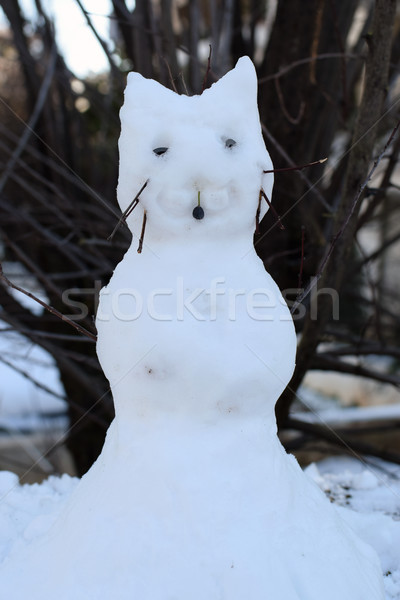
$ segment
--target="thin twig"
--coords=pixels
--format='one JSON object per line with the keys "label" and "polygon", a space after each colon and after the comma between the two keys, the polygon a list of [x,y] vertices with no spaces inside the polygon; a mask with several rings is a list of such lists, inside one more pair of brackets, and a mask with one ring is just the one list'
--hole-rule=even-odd
{"label": "thin twig", "polygon": [[362,195],[369,182],[395,136],[400,126],[400,121],[398,121],[385,145],[383,149],[375,161],[365,180],[361,185],[353,201],[347,216],[339,230],[334,237],[316,275],[312,279],[310,283],[304,291],[294,303],[291,309],[292,315],[299,306],[317,284],[324,272],[327,264],[338,242],[348,225]]}
{"label": "thin twig", "polygon": [[[27,123],[25,123],[25,128],[11,157],[0,179],[0,193],[2,192],[9,176],[27,144],[42,111],[52,82],[57,60],[57,48],[55,44],[53,44],[45,76],[40,89],[34,109]],[[3,98],[1,102],[5,103]]]}
{"label": "thin twig", "polygon": [[[78,413],[87,415],[85,409],[80,405],[69,397],[67,397],[58,393],[39,381],[32,377],[31,374],[12,363],[0,356],[0,362],[1,362],[18,373],[23,377],[29,381],[35,386],[39,389],[52,396],[63,401],[68,405],[76,410]],[[88,417],[91,421],[96,423],[103,427],[105,426],[104,420],[94,413],[89,413]]]}
{"label": "thin twig", "polygon": [[[382,331],[382,325],[381,302],[380,304],[379,299],[380,294],[377,288],[377,285],[373,279],[370,272],[370,264],[365,264],[364,272],[368,286],[369,286],[371,293],[372,307],[373,305],[375,319],[374,321],[375,329],[377,337],[383,346],[385,342],[384,337]],[[365,259],[365,253],[360,243],[356,237],[355,243],[361,256]]]}
{"label": "thin twig", "polygon": [[304,253],[305,233],[305,227],[303,224],[301,227],[301,259],[299,275],[298,280],[298,289],[301,289],[302,285],[303,272],[304,264]]}
{"label": "thin twig", "polygon": [[178,93],[178,91],[174,80],[170,66],[165,56],[160,57],[163,59],[168,71],[171,85],[174,92]]}
{"label": "thin twig", "polygon": [[392,385],[398,389],[400,388],[400,377],[386,373],[382,373],[369,367],[364,367],[359,364],[353,364],[329,355],[329,351],[324,353],[317,354],[313,359],[309,368],[315,370],[331,371],[359,376],[376,381]]}
{"label": "thin twig", "polygon": [[367,264],[367,263],[372,262],[379,258],[388,248],[399,241],[400,241],[400,231],[394,235],[381,244],[379,248],[370,254],[369,255],[363,254],[362,259],[355,264],[353,270],[352,268],[351,274],[354,275],[360,272],[361,268]]}
{"label": "thin twig", "polygon": [[320,164],[321,164],[325,163],[328,159],[327,158],[323,158],[303,165],[299,165],[288,167],[268,170],[264,170],[263,173],[267,174],[268,173],[277,173],[291,171],[301,171],[306,168]]}
{"label": "thin twig", "polygon": [[144,212],[143,219],[142,228],[140,236],[139,243],[137,251],[140,254],[142,252],[144,237],[146,225],[147,217],[146,209]]}
{"label": "thin twig", "polygon": [[120,77],[121,77],[121,72],[113,61],[112,56],[106,43],[99,35],[97,29],[93,25],[92,21],[90,17],[90,13],[85,9],[80,0],[75,0],[79,7],[86,20],[87,24],[101,46],[105,54],[110,66],[112,72]]}
{"label": "thin twig", "polygon": [[317,53],[320,41],[323,20],[324,8],[324,0],[318,0],[315,13],[315,20],[313,29],[314,31],[310,52],[311,56],[314,60],[310,61],[309,76],[310,82],[315,85],[317,84],[316,77],[316,63],[315,59],[318,55]]}
{"label": "thin twig", "polygon": [[122,223],[126,221],[127,217],[131,214],[136,207],[139,202],[139,198],[141,194],[147,185],[150,179],[147,179],[135,197],[121,216],[114,229],[110,235],[107,239],[108,241],[112,240],[116,232]]}
{"label": "thin twig", "polygon": [[261,189],[260,192],[261,197],[263,197],[266,201],[269,207],[272,211],[277,219],[278,225],[281,230],[284,230],[285,228],[281,221],[281,219],[275,208],[273,206],[263,189]]}
{"label": "thin twig", "polygon": [[279,102],[282,112],[285,117],[291,124],[296,125],[300,123],[305,111],[306,106],[304,101],[301,101],[298,111],[298,113],[296,117],[291,116],[286,106],[278,77],[274,81],[276,91]]}
{"label": "thin twig", "polygon": [[[328,213],[332,213],[332,207],[328,203],[317,187],[318,182],[312,183],[305,173],[303,173],[301,169],[294,168],[296,169],[288,169],[291,170],[296,170],[298,174],[308,187],[307,191],[303,195],[297,202],[296,205],[304,197],[307,192],[312,192],[316,198],[322,205]],[[294,162],[282,146],[278,141],[271,133],[267,127],[262,123],[262,130],[266,137],[273,145],[277,151],[291,167],[296,167]],[[279,172],[279,170],[275,170],[277,171],[272,172]]]}
{"label": "thin twig", "polygon": [[204,76],[202,87],[202,92],[205,90],[208,77],[211,70],[211,62],[212,50],[212,46],[213,45],[209,44],[209,53],[207,63],[207,67],[206,72]]}
{"label": "thin twig", "polygon": [[255,222],[256,220],[255,229],[255,233],[256,235],[260,235],[259,225],[260,221],[261,204],[262,196],[261,190],[260,188],[258,204],[256,213],[256,217]]}
{"label": "thin twig", "polygon": [[[362,356],[375,355],[395,357],[400,359],[400,348],[395,346],[385,346],[379,343],[369,342],[363,342],[360,346],[357,340],[357,344],[352,346],[348,345],[337,348],[331,348],[327,353],[329,357],[358,356]],[[324,357],[326,353],[318,353],[318,357]]]}
{"label": "thin twig", "polygon": [[12,369],[28,380],[39,389],[54,397],[67,403],[70,401],[65,395],[60,394],[36,379],[29,373],[23,369],[19,367],[2,356],[0,356],[0,362]]}
{"label": "thin twig", "polygon": [[68,323],[78,331],[92,340],[96,342],[97,338],[94,334],[82,327],[80,325],[64,315],[57,310],[46,303],[30,292],[11,282],[5,275],[3,271],[2,265],[0,262],[0,280],[4,281],[7,286],[15,290],[20,292],[33,300],[45,308],[47,311],[56,316],[61,320]]}
{"label": "thin twig", "polygon": [[263,84],[271,80],[279,78],[288,73],[299,66],[313,62],[318,60],[322,60],[336,58],[364,59],[365,57],[361,55],[346,53],[347,54],[339,53],[327,53],[305,58],[295,61],[289,65],[281,68],[277,73],[264,77],[259,79],[258,84]]}
{"label": "thin twig", "polygon": [[329,0],[330,7],[332,14],[334,27],[336,38],[342,54],[341,61],[341,72],[342,92],[343,96],[342,103],[342,116],[344,122],[347,118],[348,108],[348,99],[347,82],[346,61],[345,44],[342,38],[341,32],[338,21],[338,13],[337,9],[336,4],[333,0]]}
{"label": "thin twig", "polygon": [[[23,125],[29,129],[30,133],[46,147],[60,162],[67,170],[70,173],[75,177],[77,181],[72,178],[71,181],[75,182],[76,185],[81,184],[79,187],[89,193],[92,197],[100,202],[106,209],[114,214],[118,214],[115,208],[89,185],[84,180],[44,139],[19,115],[15,112],[11,106],[0,96],[0,101],[13,115],[16,119],[20,121]],[[67,177],[67,173],[63,172],[58,165],[54,164],[48,159],[42,156],[40,159],[43,163],[49,164],[57,171],[61,173],[65,177]],[[40,153],[34,152],[31,147],[28,151],[40,157]],[[1,122],[0,124],[0,130],[2,127]]]}
{"label": "thin twig", "polygon": [[400,464],[400,454],[391,452],[383,449],[379,449],[374,446],[367,443],[354,440],[346,439],[327,428],[316,424],[306,422],[299,419],[290,418],[286,424],[286,428],[305,432],[313,436],[327,441],[337,446],[341,446],[347,449],[352,454],[359,453],[371,456],[375,456],[396,464]]}

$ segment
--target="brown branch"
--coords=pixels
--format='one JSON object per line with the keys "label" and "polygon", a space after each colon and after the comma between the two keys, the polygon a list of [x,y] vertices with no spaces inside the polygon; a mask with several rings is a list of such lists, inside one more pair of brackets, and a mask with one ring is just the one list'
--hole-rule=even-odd
{"label": "brown branch", "polygon": [[298,289],[301,289],[302,285],[303,274],[304,262],[304,255],[305,235],[305,227],[306,226],[302,225],[301,230],[301,258],[299,275],[298,280]]}
{"label": "brown branch", "polygon": [[260,189],[259,196],[258,204],[257,208],[255,222],[255,233],[256,235],[260,235],[260,233],[259,227],[260,221],[261,206],[262,196],[261,191]]}
{"label": "brown branch", "polygon": [[[299,307],[300,303],[311,291],[323,274],[323,286],[340,290],[344,281],[348,259],[353,245],[359,211],[364,190],[376,166],[370,169],[370,162],[373,155],[378,123],[381,119],[388,80],[393,27],[395,20],[396,0],[376,0],[372,28],[373,34],[366,63],[364,90],[356,121],[343,190],[334,225],[333,243],[328,248],[317,275],[307,289],[293,305],[292,310]],[[318,320],[313,319],[309,311],[304,320],[302,334],[297,353],[297,365],[292,379],[276,405],[276,412],[279,426],[283,425],[289,416],[289,411],[297,390],[315,356],[316,351],[330,318],[330,299],[325,295],[318,299]],[[394,129],[387,143],[390,143],[396,133]],[[329,264],[329,269],[324,268]]]}
{"label": "brown branch", "polygon": [[[78,186],[79,181],[79,187],[88,193],[105,208],[114,214],[117,214],[116,209],[106,200],[87,183],[82,178],[73,168],[69,166],[67,162],[34,130],[29,130],[35,138],[40,141],[49,152],[58,159],[58,160],[73,177],[69,176],[70,179]],[[4,99],[0,96],[0,101],[13,115],[13,116],[25,126],[28,126],[24,119],[18,115]],[[51,165],[54,170],[62,173],[65,178],[68,175],[55,163],[49,159],[42,156],[41,155],[40,160]],[[4,129],[0,123],[0,129]],[[41,154],[40,153],[36,153],[37,156]],[[33,153],[32,149],[29,150]]]}
{"label": "brown branch", "polygon": [[268,170],[264,170],[263,173],[276,173],[292,171],[301,171],[306,168],[320,164],[321,164],[325,163],[328,159],[327,158],[323,158],[303,165],[299,165],[288,167]]}
{"label": "brown branch", "polygon": [[357,229],[359,229],[372,218],[375,211],[380,204],[386,197],[387,188],[391,185],[391,178],[394,172],[397,167],[400,150],[400,136],[398,136],[393,145],[393,148],[388,163],[377,192],[364,212],[360,216],[357,225]]}
{"label": "brown branch", "polygon": [[144,213],[143,218],[142,228],[140,236],[139,243],[137,251],[140,254],[142,251],[144,238],[146,225],[147,219],[147,213],[145,209]]}
{"label": "brown branch", "polygon": [[[167,63],[172,73],[176,75],[179,71],[176,44],[172,20],[172,0],[160,0],[161,6],[160,20],[161,24],[163,41],[163,50],[166,57]],[[144,4],[150,4],[152,3],[146,2]]]}
{"label": "brown branch", "polygon": [[111,69],[111,72],[121,78],[121,72],[116,65],[113,59],[106,42],[102,39],[97,30],[93,25],[92,21],[89,15],[90,13],[85,9],[80,0],[75,0],[79,7],[86,20],[88,26],[101,46],[105,54]]}
{"label": "brown branch", "polygon": [[[7,366],[15,371],[23,377],[32,383],[36,387],[58,399],[62,400],[73,408],[79,413],[83,415],[88,411],[77,403],[63,395],[59,394],[47,386],[33,378],[31,374],[12,363],[0,356],[0,361]],[[106,425],[104,420],[94,413],[90,413],[90,419],[98,424],[102,427]]]}
{"label": "brown branch", "polygon": [[281,89],[280,82],[277,77],[274,81],[275,88],[279,102],[280,107],[285,118],[293,125],[298,125],[301,121],[301,120],[304,115],[306,105],[305,105],[304,101],[301,101],[298,111],[298,113],[296,117],[291,116],[286,107],[285,100]]}
{"label": "brown branch", "polygon": [[[379,295],[380,297],[379,291],[377,285],[373,279],[370,272],[370,265],[366,263],[364,270],[365,277],[370,290],[371,294],[372,305],[374,310],[374,327],[377,337],[383,346],[385,342],[382,330],[382,308]],[[356,237],[355,243],[361,256],[365,259],[366,257],[364,251],[357,238]]]}
{"label": "brown branch", "polygon": [[[3,320],[13,327],[13,331],[23,332],[26,337],[34,343],[40,346],[54,357],[59,368],[63,370],[64,374],[68,379],[76,381],[79,389],[84,391],[90,399],[93,396],[104,397],[104,392],[94,379],[88,376],[86,364],[82,370],[75,362],[77,357],[66,351],[58,345],[56,346],[49,341],[36,336],[32,329],[25,329],[21,321],[22,317],[24,323],[31,321],[39,322],[39,318],[20,305],[13,297],[9,297],[9,302],[13,304],[11,312],[4,311]],[[86,362],[86,358],[81,355],[77,358]],[[76,404],[68,398],[68,401],[74,408]],[[2,293],[2,289],[7,293],[5,288],[0,287],[0,296]],[[107,428],[105,421],[102,421],[102,427]],[[88,418],[93,419],[93,413],[89,413]],[[80,411],[80,405],[77,405],[76,409]]]}
{"label": "brown branch", "polygon": [[356,364],[352,364],[335,358],[329,355],[329,351],[325,353],[316,355],[310,365],[311,369],[328,371],[332,371],[359,376],[392,385],[397,388],[400,388],[400,377],[397,376],[379,372],[368,367],[368,368]]}
{"label": "brown branch", "polygon": [[33,111],[27,123],[24,123],[25,128],[11,157],[0,179],[0,193],[2,192],[9,176],[27,144],[32,133],[34,133],[34,129],[45,104],[50,88],[56,66],[57,56],[57,49],[55,43],[52,48],[45,76],[41,85]]}
{"label": "brown branch", "polygon": [[325,427],[312,423],[305,422],[298,419],[290,418],[287,422],[285,428],[297,431],[302,431],[312,436],[326,441],[343,448],[353,455],[356,453],[377,457],[400,465],[400,454],[377,448],[370,444],[356,440],[346,438],[331,428]]}
{"label": "brown branch", "polygon": [[[92,198],[100,202],[96,205],[96,211],[100,208],[106,209],[106,214],[112,212],[115,217],[119,215],[118,211],[106,199],[101,196],[92,188],[61,159],[61,165],[48,156],[45,155],[37,150],[31,145],[27,145],[24,149],[25,153],[36,159],[43,165],[67,181],[73,184],[76,188],[85,192]],[[57,190],[57,194],[63,197],[63,195],[55,185],[26,165],[26,163],[19,158],[18,163],[33,177],[37,179],[44,185],[53,191]],[[3,137],[15,142],[19,139],[6,127],[0,121],[0,131]],[[15,113],[13,113],[15,117],[23,123],[25,122]],[[57,153],[50,149],[55,156],[58,157]],[[6,105],[8,109],[12,111],[11,107]],[[4,103],[3,99],[0,96],[0,101]],[[11,177],[15,178],[14,172]],[[37,137],[35,132],[32,133]]]}
{"label": "brown branch", "polygon": [[170,66],[167,59],[163,56],[161,56],[162,60],[163,60],[168,72],[169,76],[170,83],[172,88],[175,93],[179,93],[178,92]]}
{"label": "brown branch", "polygon": [[383,242],[377,250],[368,255],[364,255],[362,259],[355,265],[351,273],[354,274],[359,273],[362,267],[368,263],[373,261],[379,258],[381,254],[387,250],[391,246],[400,240],[400,232],[388,238],[385,242]]}
{"label": "brown branch", "polygon": [[272,211],[277,220],[278,225],[281,230],[284,230],[285,228],[281,221],[281,219],[275,208],[273,206],[271,202],[262,188],[261,187],[260,193],[260,197],[263,197],[266,201],[269,207]]}
{"label": "brown branch", "polygon": [[207,62],[207,66],[203,81],[202,88],[202,92],[204,91],[206,86],[208,77],[211,70],[211,62],[212,50],[212,46],[213,45],[209,44],[209,53]]}
{"label": "brown branch", "polygon": [[108,241],[112,240],[116,232],[122,223],[125,223],[127,218],[133,211],[136,207],[139,202],[139,198],[141,194],[147,185],[150,179],[147,179],[135,197],[131,202],[127,208],[122,214],[114,229],[110,235],[107,239]]}
{"label": "brown branch", "polygon": [[[57,297],[62,298],[62,290],[53,283],[47,274],[44,273],[28,255],[15,244],[12,241],[5,233],[0,226],[0,231],[2,239],[7,246],[12,249],[13,253],[16,255],[23,265],[25,265],[30,272],[34,274],[38,281],[43,285],[46,290],[51,290]],[[0,267],[1,270],[1,264]]]}
{"label": "brown branch", "polygon": [[[262,123],[262,129],[265,136],[272,144],[280,155],[291,167],[285,169],[297,171],[300,178],[304,181],[308,188],[307,191],[312,193],[316,198],[329,213],[332,213],[332,209],[316,186],[316,184],[311,182],[309,178],[301,171],[303,170],[297,168],[294,162],[285,150],[278,141],[271,133],[267,127]],[[270,172],[279,172],[279,170],[273,170]],[[267,173],[269,172],[265,171]]]}
{"label": "brown branch", "polygon": [[342,92],[343,96],[342,105],[342,116],[344,123],[347,119],[348,107],[348,98],[347,83],[346,60],[345,45],[340,28],[338,20],[338,15],[337,8],[336,4],[334,0],[329,0],[330,8],[332,13],[335,33],[338,44],[342,54],[341,61],[341,70]]}
{"label": "brown branch", "polygon": [[293,315],[294,312],[304,300],[311,292],[323,275],[337,244],[343,235],[354,215],[357,207],[359,206],[359,202],[368,184],[385,154],[388,147],[397,133],[400,126],[400,121],[398,121],[385,145],[368,174],[360,186],[355,196],[345,219],[337,232],[334,236],[328,249],[320,265],[318,272],[304,291],[295,302],[291,310]]}
{"label": "brown branch", "polygon": [[321,34],[323,20],[324,6],[324,0],[317,0],[317,3],[315,19],[314,29],[310,53],[313,60],[310,63],[309,76],[311,83],[315,85],[317,84],[316,77],[316,63],[315,59],[317,55]]}
{"label": "brown branch", "polygon": [[356,54],[344,53],[326,53],[315,56],[309,57],[295,61],[288,65],[279,69],[277,73],[258,79],[258,85],[263,84],[274,79],[279,78],[288,73],[294,69],[300,66],[319,60],[323,60],[337,58],[364,59],[365,57]]}
{"label": "brown branch", "polygon": [[14,221],[17,214],[21,223],[25,222],[31,226],[33,230],[38,232],[43,237],[42,239],[47,240],[53,248],[57,248],[63,255],[79,269],[84,270],[87,265],[81,260],[83,258],[97,268],[99,264],[91,257],[89,255],[79,256],[81,253],[77,245],[70,244],[68,248],[65,245],[65,241],[49,228],[45,227],[32,216],[28,211],[24,211],[13,206],[6,202],[3,196],[0,200],[0,206],[7,211],[11,217],[14,217]]}
{"label": "brown branch", "polygon": [[[395,346],[386,346],[379,343],[361,342],[363,343],[350,346],[342,346],[338,348],[331,348],[326,354],[328,357],[353,356],[362,356],[375,355],[388,356],[400,358],[400,348]],[[324,357],[325,353],[319,353],[317,357]]]}
{"label": "brown branch", "polygon": [[86,336],[92,340],[92,341],[96,342],[97,338],[94,334],[82,327],[80,325],[64,315],[57,310],[46,303],[30,292],[13,283],[5,276],[3,270],[1,262],[0,264],[0,279],[9,287],[15,290],[20,292],[26,296],[30,298],[39,304],[52,314],[56,316],[61,320],[68,323],[73,327],[80,333]]}

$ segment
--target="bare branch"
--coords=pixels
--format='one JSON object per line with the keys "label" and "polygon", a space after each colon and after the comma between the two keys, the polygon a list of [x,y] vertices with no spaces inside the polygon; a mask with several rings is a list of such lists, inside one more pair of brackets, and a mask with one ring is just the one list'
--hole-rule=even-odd
{"label": "bare branch", "polygon": [[101,37],[96,29],[93,24],[88,12],[84,7],[80,0],[75,0],[84,16],[88,26],[101,46],[105,54],[111,69],[112,73],[121,79],[121,72],[117,67],[113,59],[107,44]]}
{"label": "bare branch", "polygon": [[299,306],[315,287],[323,275],[331,257],[339,240],[340,240],[352,219],[361,198],[368,184],[385,154],[393,139],[396,135],[400,126],[400,120],[398,122],[392,131],[383,149],[375,161],[371,169],[359,188],[357,193],[354,198],[347,215],[340,227],[338,231],[333,238],[323,259],[319,268],[318,272],[304,291],[295,302],[291,309],[292,314],[297,310]]}
{"label": "bare branch", "polygon": [[326,53],[313,56],[298,60],[291,63],[291,64],[281,68],[277,73],[259,79],[259,84],[262,84],[272,80],[277,79],[288,73],[297,67],[317,61],[322,60],[339,58],[342,59],[365,59],[365,57],[360,55],[345,53],[346,54],[341,53]]}
{"label": "bare branch", "polygon": [[302,431],[310,435],[314,438],[321,439],[340,447],[352,455],[357,454],[372,456],[380,458],[396,464],[400,464],[400,454],[382,449],[379,449],[372,445],[367,443],[345,437],[345,431],[341,430],[340,435],[333,429],[298,419],[290,418],[287,423],[287,428],[298,431]]}
{"label": "bare branch", "polygon": [[4,274],[3,269],[0,262],[0,279],[9,287],[13,289],[22,293],[36,302],[46,309],[47,311],[56,316],[61,320],[68,323],[73,327],[80,333],[86,336],[92,340],[92,341],[96,342],[97,336],[87,330],[61,313],[56,309],[50,306],[46,303],[30,292],[11,282]]}
{"label": "bare branch", "polygon": [[393,375],[386,373],[382,373],[369,367],[367,368],[357,364],[353,364],[339,360],[328,352],[322,353],[324,354],[319,353],[315,356],[310,366],[311,369],[332,371],[359,376],[395,386],[396,388],[400,388],[400,376]]}
{"label": "bare branch", "polygon": [[311,182],[308,178],[302,171],[297,169],[295,163],[271,133],[267,127],[262,123],[262,128],[263,132],[268,140],[270,140],[273,145],[279,153],[286,161],[290,165],[290,169],[297,171],[300,177],[306,184],[308,188],[307,192],[311,192],[327,211],[331,214],[332,209],[318,189],[315,184]]}
{"label": "bare branch", "polygon": [[[35,106],[29,121],[25,124],[25,128],[16,148],[5,169],[0,179],[0,193],[2,192],[9,176],[27,144],[32,133],[34,133],[34,128],[43,109],[50,87],[53,77],[55,69],[57,57],[57,48],[55,44],[53,44],[46,71],[36,102]],[[4,103],[4,100],[0,100]]]}

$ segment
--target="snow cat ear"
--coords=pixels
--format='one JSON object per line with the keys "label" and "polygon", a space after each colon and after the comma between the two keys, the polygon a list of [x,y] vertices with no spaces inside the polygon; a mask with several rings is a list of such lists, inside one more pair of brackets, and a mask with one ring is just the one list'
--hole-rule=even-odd
{"label": "snow cat ear", "polygon": [[256,111],[258,116],[257,98],[258,84],[255,68],[250,58],[246,56],[239,58],[236,66],[208,89],[204,91],[202,96],[211,95],[214,101],[220,99],[225,102],[247,111],[249,110]]}
{"label": "snow cat ear", "polygon": [[124,112],[132,110],[149,110],[154,113],[163,112],[166,105],[175,101],[178,96],[175,92],[169,89],[152,79],[147,79],[137,72],[129,72],[127,80],[127,84],[124,96],[124,104],[122,108]]}

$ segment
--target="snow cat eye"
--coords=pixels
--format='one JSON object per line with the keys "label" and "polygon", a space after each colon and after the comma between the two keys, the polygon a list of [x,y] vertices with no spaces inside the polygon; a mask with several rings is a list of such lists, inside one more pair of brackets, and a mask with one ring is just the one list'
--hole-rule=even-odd
{"label": "snow cat eye", "polygon": [[159,147],[154,149],[153,148],[153,153],[157,155],[157,156],[161,156],[165,154],[168,150],[168,147]]}
{"label": "snow cat eye", "polygon": [[236,145],[236,141],[230,138],[225,140],[225,147],[227,148],[231,148],[235,146]]}

